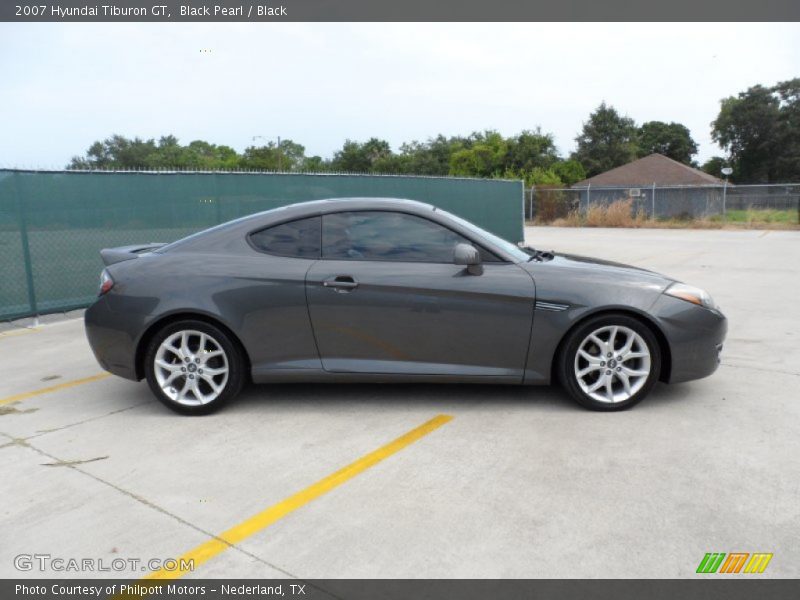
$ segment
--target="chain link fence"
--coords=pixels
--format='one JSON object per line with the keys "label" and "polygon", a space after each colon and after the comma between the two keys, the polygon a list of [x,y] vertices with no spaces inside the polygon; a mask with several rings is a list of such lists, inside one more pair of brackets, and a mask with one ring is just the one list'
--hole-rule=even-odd
{"label": "chain link fence", "polygon": [[754,221],[800,223],[800,184],[771,184],[765,185],[675,186],[607,187],[555,188],[537,187],[526,190],[525,220],[546,224],[563,219],[577,218],[589,214],[592,208],[603,207],[607,208],[616,202],[629,202],[632,217],[663,221],[676,220],[680,221],[703,220],[741,222]]}
{"label": "chain link fence", "polygon": [[405,198],[427,202],[464,217],[515,243],[523,240],[523,186],[521,181],[436,177],[319,174],[142,172],[55,172],[0,170],[0,319],[5,320],[85,307],[95,300],[102,264],[99,253],[102,248],[153,242],[171,242],[192,233],[241,216],[302,201],[341,197]]}

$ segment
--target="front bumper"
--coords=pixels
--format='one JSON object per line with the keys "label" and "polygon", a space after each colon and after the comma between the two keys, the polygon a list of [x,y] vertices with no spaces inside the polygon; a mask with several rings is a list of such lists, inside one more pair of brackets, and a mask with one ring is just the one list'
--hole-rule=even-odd
{"label": "front bumper", "polygon": [[728,327],[727,319],[721,312],[709,309],[666,295],[662,294],[650,311],[657,320],[665,336],[670,349],[671,363],[668,379],[669,383],[683,382],[703,378],[715,372],[720,363],[720,357]]}

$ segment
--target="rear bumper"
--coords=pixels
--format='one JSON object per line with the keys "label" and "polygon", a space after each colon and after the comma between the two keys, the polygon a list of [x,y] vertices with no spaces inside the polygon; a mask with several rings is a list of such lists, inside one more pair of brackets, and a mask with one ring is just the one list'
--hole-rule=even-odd
{"label": "rear bumper", "polygon": [[86,335],[90,346],[98,362],[102,368],[116,375],[133,380],[137,380],[135,350],[140,324],[134,322],[140,320],[125,316],[123,313],[114,312],[109,308],[106,296],[99,298],[94,304],[85,311],[84,319]]}
{"label": "rear bumper", "polygon": [[650,310],[658,321],[669,345],[671,358],[671,365],[668,382],[673,383],[683,382],[707,377],[716,371],[720,362],[720,357],[728,327],[727,320],[721,312],[713,311],[673,297],[663,294]]}

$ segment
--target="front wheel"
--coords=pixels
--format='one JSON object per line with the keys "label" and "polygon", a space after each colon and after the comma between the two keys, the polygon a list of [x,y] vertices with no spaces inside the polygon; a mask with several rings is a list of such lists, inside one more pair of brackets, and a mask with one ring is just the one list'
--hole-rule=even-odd
{"label": "front wheel", "polygon": [[587,408],[600,411],[614,411],[629,408],[641,401],[649,392],[658,380],[661,366],[661,358],[659,344],[651,329],[635,318],[620,314],[610,314],[591,319],[571,332],[564,345],[559,360],[559,378],[562,384],[576,401]]}
{"label": "front wheel", "polygon": [[185,414],[205,414],[217,409],[240,392],[245,382],[244,363],[240,350],[233,339],[218,327],[202,321],[187,320],[170,324],[157,333],[149,343],[145,360],[145,372],[147,381],[152,391],[160,401],[173,410]]}

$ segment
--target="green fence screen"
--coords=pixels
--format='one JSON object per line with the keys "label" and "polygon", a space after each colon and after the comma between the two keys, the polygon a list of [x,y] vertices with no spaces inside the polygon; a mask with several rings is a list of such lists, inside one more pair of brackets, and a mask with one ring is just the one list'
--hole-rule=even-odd
{"label": "green fence screen", "polygon": [[389,197],[413,199],[428,202],[465,218],[515,243],[523,239],[523,183],[514,181],[422,177],[318,174],[55,172],[0,170],[0,320],[86,307],[95,299],[102,262],[98,254],[101,248],[148,242],[169,242],[227,220],[295,202],[335,197]]}

